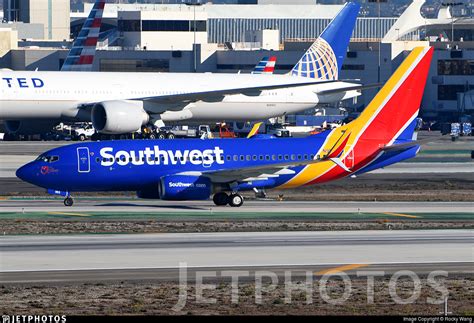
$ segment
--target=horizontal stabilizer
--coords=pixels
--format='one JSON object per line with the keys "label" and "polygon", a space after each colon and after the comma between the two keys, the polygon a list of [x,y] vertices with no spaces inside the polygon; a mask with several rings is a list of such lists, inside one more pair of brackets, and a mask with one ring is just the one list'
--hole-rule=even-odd
{"label": "horizontal stabilizer", "polygon": [[385,84],[381,83],[372,83],[374,84],[362,85],[356,85],[331,89],[319,91],[316,93],[319,95],[325,95],[338,93],[350,91],[358,90],[362,91],[363,90],[382,87]]}
{"label": "horizontal stabilizer", "polygon": [[421,140],[412,141],[404,143],[391,145],[382,147],[383,152],[384,151],[400,151],[405,150],[409,148],[427,143],[435,141],[441,138],[442,136],[432,138],[428,138]]}

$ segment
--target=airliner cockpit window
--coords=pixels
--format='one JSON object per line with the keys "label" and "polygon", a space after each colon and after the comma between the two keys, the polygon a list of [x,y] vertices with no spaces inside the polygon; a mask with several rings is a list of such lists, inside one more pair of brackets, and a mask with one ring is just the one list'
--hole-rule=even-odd
{"label": "airliner cockpit window", "polygon": [[37,157],[36,161],[42,161],[47,163],[51,163],[55,162],[59,160],[59,156],[51,156],[41,155]]}

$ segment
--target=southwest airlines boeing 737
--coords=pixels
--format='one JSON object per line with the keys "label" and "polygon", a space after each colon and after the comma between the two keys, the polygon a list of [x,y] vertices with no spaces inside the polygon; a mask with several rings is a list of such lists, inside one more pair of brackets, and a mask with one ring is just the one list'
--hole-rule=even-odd
{"label": "southwest airlines boeing 737", "polygon": [[65,196],[65,206],[74,204],[70,193],[80,191],[137,191],[137,195],[142,198],[170,200],[206,200],[212,195],[215,205],[242,206],[243,199],[239,192],[247,190],[279,188],[290,188],[327,182],[355,174],[365,173],[415,156],[421,147],[414,139],[416,119],[429,70],[433,49],[420,47],[414,49],[356,120],[338,128],[304,138],[274,139],[253,137],[249,139],[161,140],[95,142],[70,145],[50,150],[16,171],[20,179],[44,188],[51,193]]}
{"label": "southwest airlines boeing 737", "polygon": [[[151,124],[161,126],[165,123],[182,122],[218,122],[227,120],[240,121],[262,120],[304,110],[315,106],[319,103],[335,102],[360,95],[360,85],[337,81],[360,7],[356,2],[346,4],[288,75],[192,73],[130,73],[82,72],[0,71],[0,119],[6,120],[5,124],[9,132],[26,134],[42,132],[61,121],[91,121],[97,131],[107,134],[118,134],[136,132],[142,125]],[[81,39],[80,45],[88,45],[95,37]],[[91,58],[81,54],[78,59],[86,62]]]}

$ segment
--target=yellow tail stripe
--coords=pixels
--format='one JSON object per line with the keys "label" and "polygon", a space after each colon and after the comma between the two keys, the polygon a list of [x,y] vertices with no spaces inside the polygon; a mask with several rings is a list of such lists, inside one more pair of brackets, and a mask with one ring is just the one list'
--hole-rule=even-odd
{"label": "yellow tail stripe", "polygon": [[262,124],[262,122],[258,122],[260,123],[256,123],[252,128],[247,137],[247,139],[248,139],[256,135],[257,134],[259,129]]}

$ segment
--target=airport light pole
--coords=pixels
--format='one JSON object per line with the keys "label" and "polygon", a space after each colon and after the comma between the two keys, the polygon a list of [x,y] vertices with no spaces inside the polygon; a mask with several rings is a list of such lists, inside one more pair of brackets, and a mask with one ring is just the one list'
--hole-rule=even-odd
{"label": "airport light pole", "polygon": [[197,71],[197,62],[196,43],[196,7],[198,6],[202,6],[202,3],[199,1],[201,0],[197,0],[193,1],[187,2],[184,3],[188,6],[192,6],[193,8],[193,51],[194,61],[194,65],[193,69],[195,74]]}
{"label": "airport light pole", "polygon": [[[449,2],[447,3],[442,3],[441,6],[443,6],[448,7],[448,11],[450,8],[452,9],[456,6],[459,6],[464,4],[461,2]],[[454,41],[454,19],[453,12],[454,10],[451,10],[451,38],[450,40],[452,44]],[[452,46],[454,46],[453,44]]]}
{"label": "airport light pole", "polygon": [[380,3],[383,2],[387,2],[387,0],[369,0],[369,2],[376,2],[377,4],[377,13],[378,11],[377,17],[378,15],[377,24],[377,30],[376,34],[379,39],[378,48],[378,65],[377,78],[377,82],[380,83],[381,75],[381,41],[382,37],[381,32],[381,22],[380,24],[381,16],[381,7]]}

